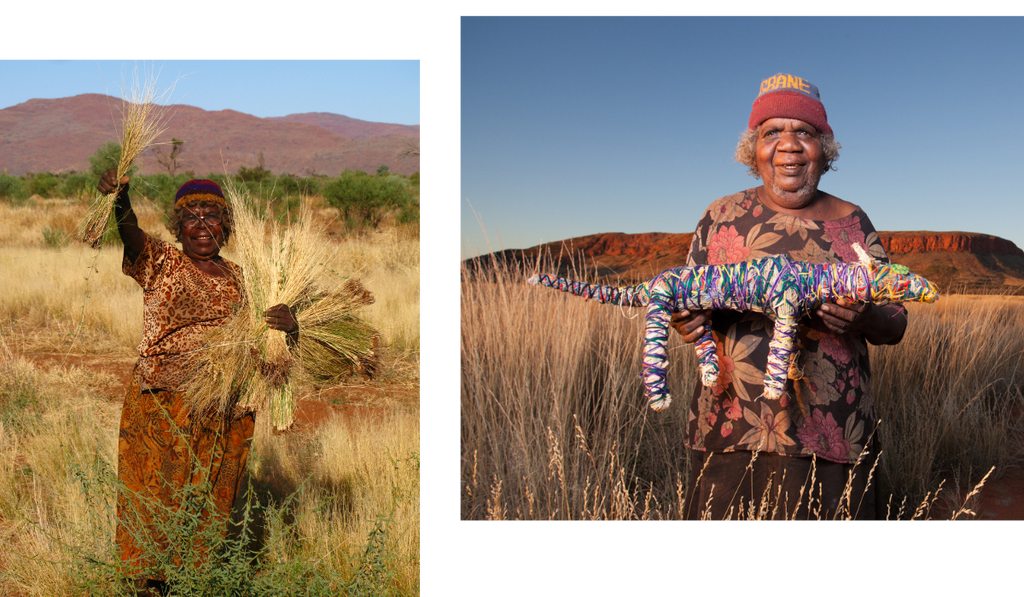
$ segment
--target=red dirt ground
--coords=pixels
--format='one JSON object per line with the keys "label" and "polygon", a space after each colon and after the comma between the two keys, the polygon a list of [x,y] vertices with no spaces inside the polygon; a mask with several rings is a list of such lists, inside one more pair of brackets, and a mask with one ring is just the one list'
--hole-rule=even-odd
{"label": "red dirt ground", "polygon": [[977,509],[978,519],[985,520],[1024,520],[1024,472],[1020,468],[1012,467],[1005,470],[998,480],[987,482],[980,495],[981,500]]}

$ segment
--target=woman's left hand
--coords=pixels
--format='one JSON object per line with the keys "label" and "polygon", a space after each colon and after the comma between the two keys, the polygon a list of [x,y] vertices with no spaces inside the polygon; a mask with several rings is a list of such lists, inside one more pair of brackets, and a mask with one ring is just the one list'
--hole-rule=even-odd
{"label": "woman's left hand", "polygon": [[858,331],[863,323],[871,306],[869,303],[855,303],[839,298],[836,303],[826,303],[817,309],[816,314],[832,334],[841,335],[853,331]]}
{"label": "woman's left hand", "polygon": [[289,334],[294,334],[300,330],[294,314],[286,304],[278,304],[268,309],[264,314],[266,322],[271,329],[283,331]]}
{"label": "woman's left hand", "polygon": [[863,303],[837,299],[836,303],[825,303],[814,312],[829,331],[837,336],[851,332],[860,333],[871,343],[876,345],[897,343],[902,339],[907,323],[905,311],[894,305],[878,306],[871,303]]}

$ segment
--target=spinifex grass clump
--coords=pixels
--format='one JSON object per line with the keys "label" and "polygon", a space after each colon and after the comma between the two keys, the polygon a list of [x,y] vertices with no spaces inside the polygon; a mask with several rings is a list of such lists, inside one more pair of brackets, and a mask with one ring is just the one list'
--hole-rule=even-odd
{"label": "spinifex grass clump", "polygon": [[[122,106],[121,154],[117,167],[117,177],[118,181],[129,172],[136,158],[151,145],[166,128],[167,113],[161,111],[161,107],[156,104],[158,98],[152,81],[141,88],[137,77],[130,93],[130,98],[123,98]],[[93,200],[81,226],[81,236],[83,241],[90,244],[94,248],[98,248],[108,227],[116,197],[116,192],[105,195],[98,196]]]}
{"label": "spinifex grass clump", "polygon": [[[228,186],[227,193],[233,209],[235,248],[243,274],[242,286],[247,301],[229,324],[211,332],[189,388],[195,407],[201,410],[217,409],[223,413],[236,406],[249,410],[269,410],[271,423],[279,430],[291,426],[295,406],[293,384],[297,376],[306,375],[320,380],[354,372],[373,373],[376,362],[374,351],[377,332],[354,315],[357,309],[373,302],[373,296],[354,279],[341,283],[327,266],[329,243],[313,225],[308,205],[303,204],[297,219],[287,226],[282,226],[272,219],[258,214],[251,198]],[[299,325],[300,340],[295,344],[284,332],[270,329],[263,315],[269,307],[282,303],[291,306]]]}

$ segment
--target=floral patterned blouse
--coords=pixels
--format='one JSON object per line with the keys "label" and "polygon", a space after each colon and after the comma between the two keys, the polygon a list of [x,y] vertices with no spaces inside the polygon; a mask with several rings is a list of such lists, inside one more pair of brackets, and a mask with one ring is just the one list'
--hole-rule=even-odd
{"label": "floral patterned blouse", "polygon": [[[751,312],[716,311],[712,317],[713,334],[721,371],[717,387],[705,388],[698,381],[690,407],[686,443],[692,449],[715,452],[762,451],[786,455],[812,455],[838,463],[855,463],[874,427],[875,419],[866,340],[858,334],[835,335],[809,327],[806,315],[799,328],[796,368],[791,368],[786,395],[780,400],[760,399],[773,322],[762,314]],[[888,258],[867,215],[858,207],[846,217],[830,221],[809,220],[773,211],[761,203],[754,188],[722,198],[711,204],[698,224],[686,265],[720,264],[747,261],[784,253],[794,260],[815,263],[858,260],[852,245],[860,242],[874,258],[887,263]]]}
{"label": "floral patterned blouse", "polygon": [[137,281],[144,291],[143,321],[143,338],[137,349],[140,355],[135,374],[139,377],[141,389],[173,389],[186,380],[192,370],[195,352],[203,348],[205,331],[227,322],[241,303],[240,281],[242,268],[226,260],[222,261],[230,269],[229,276],[219,278],[200,271],[183,252],[173,245],[146,234],[144,251],[132,262],[125,256],[122,266],[123,272]]}

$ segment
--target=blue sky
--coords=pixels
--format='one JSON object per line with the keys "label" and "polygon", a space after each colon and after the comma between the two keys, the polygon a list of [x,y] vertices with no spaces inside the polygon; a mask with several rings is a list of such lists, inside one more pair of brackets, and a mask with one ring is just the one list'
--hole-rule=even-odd
{"label": "blue sky", "polygon": [[467,18],[462,20],[462,257],[504,248],[519,248],[600,232],[692,232],[707,205],[716,198],[760,184],[732,156],[762,79],[783,71],[817,84],[837,139],[843,147],[837,170],[823,176],[820,188],[863,207],[878,230],[976,231],[1008,238],[1024,249],[1024,196],[1017,178],[1024,162],[1024,65],[1024,19],[1018,18]]}
{"label": "blue sky", "polygon": [[142,61],[80,60],[0,60],[0,81],[19,83],[0,85],[0,109],[36,98],[61,98],[86,93],[99,93],[120,97],[123,89],[130,89],[135,71],[155,74],[160,92],[174,86],[168,97],[170,102],[195,106],[208,110],[230,109],[260,117],[277,116],[308,112],[328,112],[368,121],[413,125],[420,123],[420,76],[418,60],[164,60]]}

